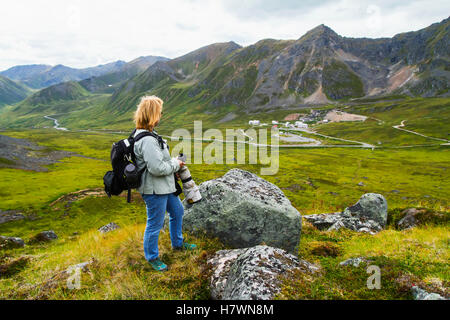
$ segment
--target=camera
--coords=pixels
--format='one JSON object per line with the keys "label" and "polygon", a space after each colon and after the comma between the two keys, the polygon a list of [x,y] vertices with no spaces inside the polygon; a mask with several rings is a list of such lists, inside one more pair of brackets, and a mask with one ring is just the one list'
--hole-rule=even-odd
{"label": "camera", "polygon": [[[202,197],[198,187],[195,183],[191,176],[191,174],[187,166],[185,164],[178,172],[182,185],[183,192],[185,196],[186,201],[188,205],[192,205],[200,201],[201,201]],[[177,159],[186,162],[186,155],[180,153]]]}

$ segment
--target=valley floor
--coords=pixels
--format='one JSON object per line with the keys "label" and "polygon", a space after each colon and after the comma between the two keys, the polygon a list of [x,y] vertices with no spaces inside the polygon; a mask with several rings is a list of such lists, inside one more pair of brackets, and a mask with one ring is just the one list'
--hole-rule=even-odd
{"label": "valley floor", "polygon": [[[107,198],[102,191],[102,175],[110,168],[109,157],[111,143],[120,139],[125,135],[94,132],[67,132],[50,129],[44,130],[5,131],[0,134],[16,138],[26,139],[45,147],[46,152],[52,152],[56,149],[76,153],[84,157],[66,157],[46,166],[48,173],[8,168],[8,161],[2,161],[0,188],[0,210],[20,213],[25,219],[0,224],[0,235],[20,237],[26,241],[40,231],[54,230],[59,240],[46,244],[30,244],[21,249],[0,251],[0,298],[13,299],[208,299],[208,273],[205,262],[215,251],[225,247],[217,240],[185,234],[188,240],[198,243],[200,250],[189,253],[171,252],[168,232],[161,233],[160,245],[162,257],[171,267],[166,274],[152,273],[143,256],[142,241],[145,219],[144,204],[138,194],[134,194],[132,204],[127,204],[123,197]],[[390,220],[387,229],[374,236],[347,231],[327,232],[318,231],[304,220],[299,252],[301,258],[320,264],[324,272],[311,278],[300,274],[289,274],[284,279],[279,299],[411,299],[411,282],[448,296],[449,269],[448,222],[450,193],[449,150],[447,146],[408,149],[310,149],[288,148],[280,150],[280,169],[276,175],[262,177],[280,187],[296,208],[303,214],[337,212],[354,203],[366,192],[382,193],[388,202]],[[396,224],[403,210],[410,207],[426,208],[445,217],[437,222],[432,221],[410,230],[397,231]],[[197,183],[221,176],[230,169],[237,167],[259,174],[263,165],[211,164],[190,164],[190,170]],[[366,285],[366,264],[356,268],[339,266],[343,260],[360,256],[381,267],[383,287],[379,290],[369,290]],[[67,289],[67,267],[84,262],[90,262],[88,270],[81,275],[81,289],[73,290]],[[104,235],[97,232],[98,228],[113,221],[122,228]]]}

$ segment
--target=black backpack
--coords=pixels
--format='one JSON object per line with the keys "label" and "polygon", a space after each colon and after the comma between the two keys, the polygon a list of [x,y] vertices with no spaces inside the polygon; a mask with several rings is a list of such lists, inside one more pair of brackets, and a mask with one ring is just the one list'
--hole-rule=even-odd
{"label": "black backpack", "polygon": [[137,129],[135,129],[128,138],[113,143],[111,151],[111,162],[113,170],[106,173],[103,178],[106,194],[110,197],[113,195],[120,195],[124,190],[128,190],[127,203],[131,203],[131,189],[138,188],[141,183],[141,177],[146,168],[138,170],[135,164],[136,158],[134,152],[134,143],[147,136],[151,136],[158,140],[157,141],[163,150],[165,142],[161,137],[153,132],[146,131],[139,133],[135,138],[134,135]]}

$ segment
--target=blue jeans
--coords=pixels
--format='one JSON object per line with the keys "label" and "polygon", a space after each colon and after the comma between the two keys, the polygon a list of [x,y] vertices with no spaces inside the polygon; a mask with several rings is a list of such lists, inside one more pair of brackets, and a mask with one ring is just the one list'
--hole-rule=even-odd
{"label": "blue jeans", "polygon": [[147,212],[147,223],[144,235],[144,249],[145,257],[148,261],[153,260],[159,257],[158,244],[159,233],[164,224],[165,212],[169,212],[169,224],[172,247],[177,248],[182,247],[183,243],[182,228],[182,218],[184,213],[184,209],[179,197],[172,194],[161,195],[151,194],[143,194],[142,196],[146,204]]}

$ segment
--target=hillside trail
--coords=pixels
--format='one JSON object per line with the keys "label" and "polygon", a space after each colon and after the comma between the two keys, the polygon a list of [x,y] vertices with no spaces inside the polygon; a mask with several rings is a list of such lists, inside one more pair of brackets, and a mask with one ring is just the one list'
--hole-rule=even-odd
{"label": "hillside trail", "polygon": [[431,137],[411,130],[404,129],[406,120],[402,120],[400,124],[400,125],[391,126],[393,127],[393,128],[413,134],[424,137],[425,138],[441,141],[444,141],[445,143],[441,145],[449,145],[450,141],[446,139]]}
{"label": "hillside trail", "polygon": [[[341,146],[348,147],[354,147],[369,148],[373,148],[377,147],[373,145],[368,143],[354,140],[343,139],[341,138],[330,136],[318,133],[316,131],[308,130],[303,130],[307,133],[312,134],[326,138],[334,140],[338,140],[340,141],[353,143],[357,143],[359,145],[346,145],[348,146],[343,145]],[[336,146],[334,145],[328,145],[331,146]]]}

